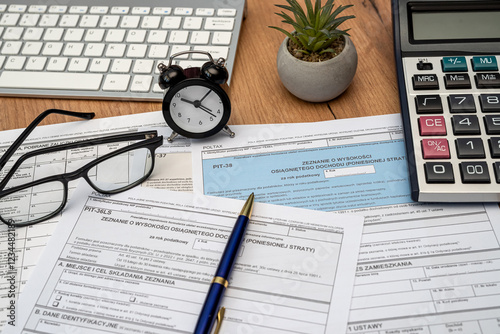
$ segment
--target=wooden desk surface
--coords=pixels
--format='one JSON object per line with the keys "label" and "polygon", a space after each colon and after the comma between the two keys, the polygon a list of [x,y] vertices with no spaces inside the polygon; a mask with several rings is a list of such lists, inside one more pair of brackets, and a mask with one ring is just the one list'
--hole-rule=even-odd
{"label": "wooden desk surface", "polygon": [[[355,15],[356,19],[348,20],[342,28],[351,28],[350,34],[358,53],[358,68],[354,79],[347,91],[339,97],[327,103],[311,103],[302,101],[289,93],[281,83],[277,73],[276,64],[277,51],[285,35],[267,27],[271,25],[280,25],[288,30],[275,13],[278,9],[274,4],[285,4],[285,0],[247,0],[248,6],[247,17],[243,24],[232,79],[230,94],[233,110],[229,124],[256,124],[308,122],[394,113],[399,113],[399,107],[393,51],[391,9],[390,0],[336,0],[336,5],[355,4],[352,8],[345,11],[346,15]],[[26,127],[42,110],[56,108],[77,111],[94,111],[98,118],[161,110],[161,103],[49,99],[0,97],[0,130]],[[43,124],[47,124],[75,120],[52,114]]]}

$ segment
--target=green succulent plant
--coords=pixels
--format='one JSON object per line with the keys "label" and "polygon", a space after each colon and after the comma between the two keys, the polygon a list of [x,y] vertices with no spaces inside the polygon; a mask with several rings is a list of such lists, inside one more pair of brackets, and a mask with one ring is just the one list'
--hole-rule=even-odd
{"label": "green succulent plant", "polygon": [[282,11],[276,14],[284,19],[282,22],[289,24],[296,30],[292,33],[275,26],[269,26],[283,33],[290,38],[293,42],[302,48],[297,51],[305,54],[309,54],[315,52],[319,54],[330,52],[336,52],[330,46],[342,35],[349,35],[346,30],[342,30],[338,29],[339,25],[349,19],[355,18],[354,15],[338,17],[341,12],[354,5],[338,6],[334,11],[334,0],[328,0],[323,7],[320,0],[315,0],[314,6],[310,0],[305,0],[306,11],[303,10],[299,3],[295,0],[286,0],[289,5],[282,5],[276,4],[275,6],[291,12],[294,18]]}

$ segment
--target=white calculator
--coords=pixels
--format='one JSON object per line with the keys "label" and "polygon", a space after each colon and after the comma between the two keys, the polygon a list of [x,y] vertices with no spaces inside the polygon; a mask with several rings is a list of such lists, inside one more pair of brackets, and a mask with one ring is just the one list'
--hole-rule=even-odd
{"label": "white calculator", "polygon": [[398,82],[413,200],[423,202],[500,202],[500,1],[478,1],[392,0],[395,52]]}

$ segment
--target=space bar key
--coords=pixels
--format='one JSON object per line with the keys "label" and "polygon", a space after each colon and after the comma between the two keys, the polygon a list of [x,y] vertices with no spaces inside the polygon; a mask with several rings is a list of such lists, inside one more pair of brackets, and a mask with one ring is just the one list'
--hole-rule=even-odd
{"label": "space bar key", "polygon": [[75,73],[70,73],[66,72],[62,73],[56,72],[27,72],[5,71],[0,75],[0,88],[24,88],[37,89],[70,90],[80,90],[97,91],[100,87],[103,78],[103,74]]}

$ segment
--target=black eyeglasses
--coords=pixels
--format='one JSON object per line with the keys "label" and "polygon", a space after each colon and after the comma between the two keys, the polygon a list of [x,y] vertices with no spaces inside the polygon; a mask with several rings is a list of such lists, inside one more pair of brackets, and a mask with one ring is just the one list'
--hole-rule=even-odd
{"label": "black eyeglasses", "polygon": [[[18,227],[32,225],[51,218],[60,213],[66,204],[68,196],[68,182],[83,177],[96,191],[106,194],[112,194],[122,192],[138,185],[148,178],[154,169],[155,151],[163,142],[163,136],[158,136],[157,131],[143,131],[127,134],[115,135],[39,149],[22,155],[14,164],[0,183],[0,220],[7,225]],[[47,116],[53,113],[89,119],[94,117],[95,113],[83,113],[54,109],[49,109],[40,114],[21,134],[0,159],[0,171],[4,168],[10,158],[36,126]],[[68,173],[66,164],[67,154],[63,151],[74,152],[80,157],[73,162],[85,164]],[[90,151],[92,146],[104,145],[110,152],[98,157]],[[55,166],[61,166],[62,170],[55,170]],[[132,144],[128,144],[132,141],[139,141]],[[84,163],[91,158],[92,162]]]}

